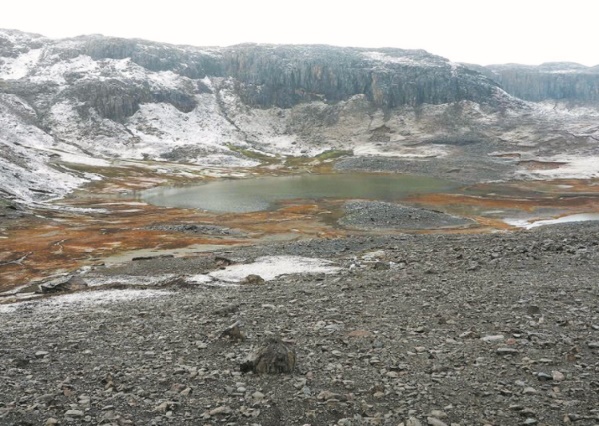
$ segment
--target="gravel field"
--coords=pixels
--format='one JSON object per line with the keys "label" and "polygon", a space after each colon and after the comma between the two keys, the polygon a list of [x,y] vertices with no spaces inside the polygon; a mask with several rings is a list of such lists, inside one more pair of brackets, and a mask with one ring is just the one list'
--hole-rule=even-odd
{"label": "gravel field", "polygon": [[401,205],[393,203],[374,201],[357,200],[344,203],[345,215],[339,220],[339,224],[345,227],[366,230],[394,229],[411,230],[454,228],[476,226],[476,221],[446,214],[441,212]]}
{"label": "gravel field", "polygon": [[[101,268],[81,277],[120,276],[150,277],[175,272],[179,278],[161,286],[125,285],[55,296],[47,299],[0,306],[0,425],[74,424],[137,425],[307,425],[518,425],[599,424],[599,250],[597,239],[599,225],[590,223],[542,228],[531,231],[482,235],[406,235],[307,241],[242,248],[226,253],[187,259],[167,258],[132,262],[116,268]],[[340,269],[329,273],[284,275],[269,281],[227,286],[191,284],[187,276],[224,268],[228,260],[250,264],[256,257],[272,255],[303,256],[329,260]],[[297,360],[292,374],[244,374],[239,370],[250,354],[272,337],[280,338],[295,352]],[[222,332],[236,323],[239,334]]]}

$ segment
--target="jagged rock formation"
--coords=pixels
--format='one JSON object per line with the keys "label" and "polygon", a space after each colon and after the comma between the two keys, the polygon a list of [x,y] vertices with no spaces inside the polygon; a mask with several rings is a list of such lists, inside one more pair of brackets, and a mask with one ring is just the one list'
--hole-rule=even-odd
{"label": "jagged rock formation", "polygon": [[[140,40],[127,40],[96,35],[57,40],[16,31],[0,30],[0,176],[0,192],[9,198],[36,200],[62,195],[95,176],[68,168],[69,162],[109,166],[111,159],[145,159],[189,162],[202,165],[250,166],[257,162],[246,154],[252,151],[269,155],[313,156],[329,149],[352,150],[355,155],[399,155],[410,158],[425,158],[468,153],[459,147],[484,142],[525,145],[548,151],[561,142],[574,147],[599,133],[586,119],[571,126],[572,114],[566,116],[525,102],[503,91],[534,100],[583,94],[592,102],[597,96],[595,73],[576,71],[579,80],[567,87],[553,82],[554,73],[547,71],[548,80],[538,80],[539,70],[508,79],[509,71],[456,64],[421,50],[344,48],[328,46],[284,46],[248,44],[222,48],[176,46]],[[567,127],[555,137],[557,125]]]}

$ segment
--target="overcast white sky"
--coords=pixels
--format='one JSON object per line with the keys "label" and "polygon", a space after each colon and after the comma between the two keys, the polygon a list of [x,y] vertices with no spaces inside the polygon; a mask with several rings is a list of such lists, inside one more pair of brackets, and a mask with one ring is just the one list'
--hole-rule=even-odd
{"label": "overcast white sky", "polygon": [[310,44],[316,43],[346,46],[420,48],[456,61],[483,64],[514,62],[528,64],[537,64],[549,61],[570,61],[590,65],[599,65],[599,1],[593,0],[360,0],[278,0],[194,0],[139,1],[135,0],[15,0],[3,2],[0,17],[0,27],[39,33],[54,38],[96,33],[113,36],[141,38],[172,43],[203,46],[230,45],[244,42]]}

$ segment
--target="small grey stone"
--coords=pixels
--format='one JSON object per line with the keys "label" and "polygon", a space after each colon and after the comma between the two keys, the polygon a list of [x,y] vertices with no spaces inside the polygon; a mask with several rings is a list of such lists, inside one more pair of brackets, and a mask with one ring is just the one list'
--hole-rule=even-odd
{"label": "small grey stone", "polygon": [[504,340],[505,336],[503,335],[488,335],[483,337],[479,340],[486,342],[493,342],[500,341]]}
{"label": "small grey stone", "polygon": [[553,376],[549,374],[541,372],[540,372],[538,373],[537,374],[537,378],[541,381],[549,381],[553,380]]}
{"label": "small grey stone", "polygon": [[518,350],[513,348],[501,347],[496,350],[496,352],[498,355],[502,355],[506,356],[511,355],[515,355],[519,353],[519,351]]}
{"label": "small grey stone", "polygon": [[243,279],[242,284],[253,285],[260,285],[265,283],[265,280],[259,275],[255,274],[251,274],[247,276],[246,276],[244,280]]}
{"label": "small grey stone", "polygon": [[410,417],[406,422],[406,426],[422,426],[422,424],[418,419],[414,417]]}
{"label": "small grey stone", "polygon": [[428,417],[427,420],[428,425],[433,426],[447,426],[447,424],[441,420],[435,417]]}
{"label": "small grey stone", "polygon": [[448,415],[444,412],[440,410],[432,410],[429,414],[430,417],[433,417],[439,419],[444,419],[448,417]]}
{"label": "small grey stone", "polygon": [[322,400],[327,401],[333,399],[339,400],[340,399],[340,395],[332,392],[330,391],[324,390],[319,393],[317,397],[318,400]]}
{"label": "small grey stone", "polygon": [[70,417],[77,418],[82,417],[84,416],[84,412],[80,410],[68,410],[65,414],[66,417]]}
{"label": "small grey stone", "polygon": [[209,411],[210,416],[224,415],[229,414],[233,411],[232,410],[230,407],[226,406],[219,406]]}

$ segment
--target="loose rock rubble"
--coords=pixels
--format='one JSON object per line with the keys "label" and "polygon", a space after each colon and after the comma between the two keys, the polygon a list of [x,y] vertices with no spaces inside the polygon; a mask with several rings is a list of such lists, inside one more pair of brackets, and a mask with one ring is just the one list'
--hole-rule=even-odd
{"label": "loose rock rubble", "polygon": [[453,228],[473,226],[476,224],[473,220],[450,215],[440,212],[385,202],[375,201],[358,200],[345,203],[344,208],[346,215],[338,222],[343,226],[360,229],[404,229],[402,230]]}
{"label": "loose rock rubble", "polygon": [[[509,233],[478,235],[367,236],[333,240],[317,240],[238,249],[227,256],[248,260],[271,254],[308,255],[332,260],[342,269],[336,274],[292,274],[254,285],[227,287],[192,285],[143,290],[136,286],[137,293],[152,292],[152,297],[83,303],[55,303],[65,296],[0,307],[0,425],[102,424],[107,425],[405,425],[594,425],[599,423],[599,252],[599,225],[588,223]],[[284,342],[294,355],[294,367],[271,375],[240,367],[260,354],[265,342]],[[203,260],[194,270],[194,260],[164,259],[151,261],[153,271],[178,269],[180,273],[202,273],[209,263]],[[221,335],[232,324],[238,324],[243,340]],[[131,262],[129,274],[142,274],[145,261]],[[127,267],[119,267],[119,276],[127,272]],[[76,294],[97,294],[105,289]]]}

